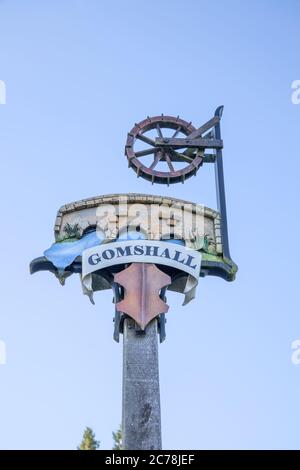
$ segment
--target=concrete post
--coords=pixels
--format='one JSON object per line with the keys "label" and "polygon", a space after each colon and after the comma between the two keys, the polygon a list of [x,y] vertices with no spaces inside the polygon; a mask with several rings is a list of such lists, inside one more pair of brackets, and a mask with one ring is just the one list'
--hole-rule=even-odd
{"label": "concrete post", "polygon": [[152,320],[146,328],[146,334],[137,335],[135,329],[135,322],[130,318],[126,318],[124,322],[123,341],[123,389],[122,422],[123,448],[127,450],[161,450],[161,422],[159,383],[158,350],[157,319]]}

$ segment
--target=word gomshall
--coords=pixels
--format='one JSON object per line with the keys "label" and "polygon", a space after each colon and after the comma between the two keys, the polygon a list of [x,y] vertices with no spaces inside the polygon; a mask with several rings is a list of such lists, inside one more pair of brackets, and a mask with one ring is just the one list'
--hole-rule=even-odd
{"label": "word gomshall", "polygon": [[169,248],[154,246],[155,245],[145,246],[136,244],[132,246],[128,245],[124,247],[118,246],[116,248],[104,249],[101,257],[98,253],[90,255],[87,262],[91,265],[94,266],[100,263],[104,260],[109,261],[115,258],[118,258],[126,256],[137,256],[139,257],[143,255],[151,258],[152,257],[165,258],[174,261],[178,262],[193,269],[194,269],[198,266],[196,264],[192,264],[195,257],[189,254],[185,256],[180,251],[176,250],[172,253]]}
{"label": "word gomshall", "polygon": [[198,281],[200,273],[202,256],[199,252],[174,243],[160,241],[140,240],[131,240],[108,243],[90,248],[82,252],[82,284],[84,293],[88,295],[92,290],[92,273],[111,266],[133,263],[149,263],[168,266],[175,268],[188,274],[186,285],[183,292],[185,295],[184,305],[195,297],[195,291]]}
{"label": "word gomshall", "polygon": [[82,272],[83,276],[90,273],[113,265],[130,263],[135,262],[139,262],[161,264],[171,266],[184,271],[196,277],[199,277],[201,264],[201,257],[200,253],[182,246],[167,242],[143,240],[137,241],[127,241],[115,242],[93,247],[84,251],[82,255]]}

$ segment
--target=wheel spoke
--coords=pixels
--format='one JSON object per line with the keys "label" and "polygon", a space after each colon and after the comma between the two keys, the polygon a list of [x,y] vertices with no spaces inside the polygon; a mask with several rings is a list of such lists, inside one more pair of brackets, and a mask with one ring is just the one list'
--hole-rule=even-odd
{"label": "wheel spoke", "polygon": [[142,141],[154,147],[155,147],[155,141],[149,138],[142,134],[137,134],[136,137],[137,138]]}
{"label": "wheel spoke", "polygon": [[150,170],[154,169],[154,168],[158,163],[162,157],[162,153],[160,150],[155,156],[154,160],[153,162],[149,168]]}
{"label": "wheel spoke", "polygon": [[147,149],[144,150],[140,151],[139,151],[135,153],[135,157],[141,157],[152,154],[155,152],[155,148],[151,148]]}
{"label": "wheel spoke", "polygon": [[177,136],[181,129],[181,126],[179,126],[172,136],[171,138],[175,138]]}
{"label": "wheel spoke", "polygon": [[181,161],[191,163],[193,160],[194,159],[187,155],[186,155],[183,153],[176,152],[174,149],[170,148],[168,150],[170,151],[172,155],[173,155]]}
{"label": "wheel spoke", "polygon": [[175,171],[173,166],[172,163],[171,159],[168,153],[165,153],[165,158],[169,167],[170,171],[173,172]]}
{"label": "wheel spoke", "polygon": [[193,148],[188,148],[183,152],[183,156],[184,155],[188,157],[192,157],[190,156],[194,155],[195,149]]}
{"label": "wheel spoke", "polygon": [[156,127],[158,135],[160,138],[163,138],[163,135],[160,127],[158,123],[157,123]]}

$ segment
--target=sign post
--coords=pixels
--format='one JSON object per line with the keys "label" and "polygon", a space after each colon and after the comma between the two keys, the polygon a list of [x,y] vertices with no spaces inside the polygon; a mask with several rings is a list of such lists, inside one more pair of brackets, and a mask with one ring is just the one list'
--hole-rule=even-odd
{"label": "sign post", "polygon": [[[74,273],[79,273],[83,292],[94,303],[93,292],[112,288],[115,307],[113,339],[119,343],[119,336],[123,333],[123,389],[122,422],[123,449],[162,449],[158,357],[158,336],[161,343],[166,339],[165,316],[169,308],[166,302],[167,289],[184,294],[183,306],[194,299],[200,277],[217,276],[229,281],[234,281],[237,267],[230,257],[226,207],[220,124],[223,107],[219,107],[211,119],[198,128],[178,117],[164,116],[149,117],[134,126],[128,135],[125,151],[129,166],[141,177],[152,183],[165,184],[184,183],[187,179],[196,174],[203,164],[215,163],[216,172],[216,186],[218,206],[216,210],[190,202],[173,198],[143,194],[115,194],[90,198],[62,206],[58,212],[55,223],[55,243],[40,257],[33,260],[30,266],[31,273],[45,270],[53,272],[63,286],[67,277]],[[153,137],[153,130],[158,136]]]}
{"label": "sign post", "polygon": [[123,388],[122,411],[122,423],[123,443],[124,449],[149,450],[156,449],[158,450],[162,448],[161,437],[161,424],[160,401],[158,357],[158,341],[157,320],[155,319],[150,322],[147,327],[144,334],[136,334],[136,326],[134,321],[130,318],[126,318],[124,322],[123,339]]}

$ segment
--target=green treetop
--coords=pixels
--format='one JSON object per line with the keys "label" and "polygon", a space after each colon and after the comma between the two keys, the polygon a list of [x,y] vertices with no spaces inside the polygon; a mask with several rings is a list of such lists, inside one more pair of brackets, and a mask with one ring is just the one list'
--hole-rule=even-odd
{"label": "green treetop", "polygon": [[83,438],[78,448],[78,450],[96,450],[100,447],[100,442],[95,439],[95,435],[92,429],[88,427],[87,426],[84,432],[83,437]]}
{"label": "green treetop", "polygon": [[121,425],[117,431],[112,433],[114,444],[113,450],[122,450],[122,436]]}

